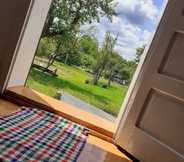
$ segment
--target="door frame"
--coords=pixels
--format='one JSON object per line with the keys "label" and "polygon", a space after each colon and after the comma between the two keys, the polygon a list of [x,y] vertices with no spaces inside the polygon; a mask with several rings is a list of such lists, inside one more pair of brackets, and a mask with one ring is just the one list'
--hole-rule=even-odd
{"label": "door frame", "polygon": [[[117,119],[115,125],[116,123],[116,131],[114,137],[116,139],[120,132],[119,130],[122,130],[124,123],[124,122],[129,111],[133,100],[134,100],[134,93],[139,85],[139,80],[142,72],[146,67],[144,66],[145,60],[149,57],[147,54],[150,49],[152,43],[154,39],[155,35],[156,32],[159,27],[160,21],[167,6],[169,0],[164,0],[163,4],[158,17],[155,25],[149,40],[147,44],[138,66],[135,73],[129,88],[127,92],[126,96],[121,108]],[[13,73],[15,75],[10,74],[10,78],[7,78],[6,83],[3,84],[7,87],[2,88],[4,89],[3,90],[9,87],[13,86],[22,85],[26,80],[32,60],[27,64],[28,68],[28,71],[24,70],[21,74],[22,76],[23,74],[25,79],[23,80],[20,79],[19,75],[16,75],[16,72]],[[12,64],[13,69],[12,67],[11,73],[14,69],[14,71],[17,71],[17,69],[22,69],[17,65],[20,65],[19,62],[14,61]],[[44,28],[43,27],[44,22],[43,19],[46,19],[47,13],[47,11],[45,11],[44,15],[42,19],[43,22],[39,24],[39,32],[41,35],[41,31],[40,27]],[[37,43],[39,40],[39,38],[35,36],[36,40],[34,40],[34,42],[31,43],[33,44]],[[48,10],[49,8],[49,6],[52,0],[47,0],[48,5],[46,10]],[[24,25],[28,27],[30,26],[29,22],[24,24]],[[17,60],[22,56],[17,56],[16,59]],[[34,46],[34,49],[32,50],[36,50],[36,46]],[[36,2],[37,1],[32,0],[35,4]],[[30,56],[34,59],[34,55]],[[22,36],[20,39],[23,40]],[[24,55],[24,53],[20,53],[23,55]],[[15,66],[16,64],[17,66],[17,67]],[[17,78],[18,76],[18,80]]]}

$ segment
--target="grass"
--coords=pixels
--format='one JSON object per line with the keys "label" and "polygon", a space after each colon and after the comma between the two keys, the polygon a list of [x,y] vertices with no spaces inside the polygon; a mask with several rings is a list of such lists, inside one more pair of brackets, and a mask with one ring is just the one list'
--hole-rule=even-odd
{"label": "grass", "polygon": [[[55,93],[59,90],[65,92],[66,92],[82,100],[111,114],[115,116],[117,116],[127,91],[127,87],[121,85],[117,83],[112,83],[110,87],[106,88],[102,88],[102,84],[107,84],[107,80],[103,78],[101,79],[100,80],[98,85],[93,85],[92,80],[92,75],[88,73],[81,70],[66,66],[58,62],[55,62],[54,66],[50,69],[55,69],[55,68],[59,69],[57,71],[58,77],[52,77],[50,74],[44,73],[40,71],[35,69],[31,69],[27,82],[26,86],[37,91],[45,94],[51,97],[54,97]],[[86,79],[90,80],[89,84],[85,84]],[[36,63],[40,62],[37,57]]]}

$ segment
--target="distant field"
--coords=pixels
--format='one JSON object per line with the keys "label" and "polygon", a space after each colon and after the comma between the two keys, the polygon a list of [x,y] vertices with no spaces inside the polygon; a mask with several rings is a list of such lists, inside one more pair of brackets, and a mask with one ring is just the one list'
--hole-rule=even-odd
{"label": "distant field", "polygon": [[[58,77],[52,77],[50,74],[44,73],[36,69],[31,69],[27,82],[26,86],[37,91],[45,94],[51,97],[54,97],[55,93],[59,90],[66,92],[86,102],[115,116],[117,116],[127,91],[127,86],[123,86],[117,83],[112,82],[110,87],[104,88],[102,86],[103,84],[107,84],[107,80],[103,78],[101,78],[98,85],[93,85],[92,80],[92,75],[79,69],[74,68],[67,66],[64,65],[58,62],[55,62],[54,66],[53,66],[49,69],[55,70],[57,67],[57,71]],[[34,61],[38,64],[46,65],[45,64],[42,59],[40,59],[38,58]],[[86,79],[90,80],[89,84],[85,84]]]}

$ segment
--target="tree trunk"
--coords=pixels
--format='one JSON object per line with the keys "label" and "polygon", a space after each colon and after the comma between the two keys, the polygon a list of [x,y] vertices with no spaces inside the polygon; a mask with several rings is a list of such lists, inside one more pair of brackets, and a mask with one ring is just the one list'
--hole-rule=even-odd
{"label": "tree trunk", "polygon": [[64,63],[66,66],[67,62],[69,56],[69,53],[67,53]]}
{"label": "tree trunk", "polygon": [[111,80],[113,78],[110,77],[108,81],[108,86],[110,86]]}
{"label": "tree trunk", "polygon": [[97,74],[94,79],[94,85],[97,85],[99,78],[100,80],[100,76],[101,75]]}
{"label": "tree trunk", "polygon": [[110,86],[111,81],[115,74],[115,69],[116,69],[114,65],[110,71],[110,76],[108,82],[108,86]]}
{"label": "tree trunk", "polygon": [[59,53],[60,45],[61,47],[61,43],[62,42],[58,41],[55,52],[55,54],[52,54],[51,57],[50,57],[46,67],[47,69],[53,64],[56,59],[56,57],[57,57],[61,54],[57,54]]}
{"label": "tree trunk", "polygon": [[100,68],[94,78],[94,85],[98,85],[97,84],[99,80],[101,75],[104,68],[102,66],[101,70]]}
{"label": "tree trunk", "polygon": [[57,56],[55,53],[54,56],[52,54],[51,57],[50,57],[48,62],[46,68],[47,70],[54,62]]}

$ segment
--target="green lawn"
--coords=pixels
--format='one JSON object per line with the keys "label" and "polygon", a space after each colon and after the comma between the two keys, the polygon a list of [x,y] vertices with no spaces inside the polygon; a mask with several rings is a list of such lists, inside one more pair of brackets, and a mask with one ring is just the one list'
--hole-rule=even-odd
{"label": "green lawn", "polygon": [[[54,66],[50,69],[55,69],[55,68],[59,69],[57,71],[58,77],[52,77],[50,74],[44,73],[36,69],[31,69],[27,82],[26,86],[37,91],[45,94],[49,96],[54,97],[55,93],[59,90],[66,92],[82,100],[103,110],[113,115],[117,116],[118,114],[126,93],[127,91],[127,86],[123,86],[117,83],[112,83],[110,87],[106,88],[102,88],[102,84],[107,84],[107,80],[101,78],[98,85],[93,85],[92,80],[92,75],[88,73],[81,70],[66,66],[57,62],[55,62]],[[86,79],[90,80],[89,84],[85,84]],[[37,60],[36,63],[40,63]]]}

